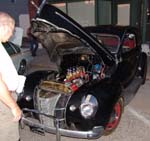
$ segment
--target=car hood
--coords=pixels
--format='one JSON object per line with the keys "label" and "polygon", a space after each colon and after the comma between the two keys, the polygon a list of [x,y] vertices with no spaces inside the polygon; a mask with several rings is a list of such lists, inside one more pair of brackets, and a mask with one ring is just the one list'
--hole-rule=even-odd
{"label": "car hood", "polygon": [[53,6],[48,4],[45,4],[42,8],[40,12],[36,17],[36,18],[32,20],[31,25],[31,32],[43,45],[48,51],[49,54],[51,54],[56,51],[54,51],[55,45],[53,45],[57,42],[62,42],[62,44],[67,37],[68,39],[68,34],[78,39],[80,39],[81,42],[85,44],[85,47],[89,47],[93,50],[98,54],[100,55],[106,65],[111,65],[115,63],[115,59],[113,55],[104,47],[100,44],[96,38],[80,25],[71,18],[64,13],[60,10]]}

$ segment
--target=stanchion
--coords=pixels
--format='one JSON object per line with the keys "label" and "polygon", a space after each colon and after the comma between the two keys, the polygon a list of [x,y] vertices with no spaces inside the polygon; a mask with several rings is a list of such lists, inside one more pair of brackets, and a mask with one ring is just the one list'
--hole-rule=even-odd
{"label": "stanchion", "polygon": [[61,141],[61,135],[59,129],[59,120],[57,119],[55,119],[56,125],[56,141]]}

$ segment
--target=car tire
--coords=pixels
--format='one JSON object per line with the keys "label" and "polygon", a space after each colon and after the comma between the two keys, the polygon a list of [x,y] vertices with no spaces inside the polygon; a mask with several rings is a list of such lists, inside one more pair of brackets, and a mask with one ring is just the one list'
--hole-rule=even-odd
{"label": "car tire", "polygon": [[147,71],[147,55],[144,53],[142,53],[139,65],[138,69],[139,73],[138,71],[139,76],[142,78],[142,84],[145,84]]}
{"label": "car tire", "polygon": [[19,75],[23,75],[26,71],[26,61],[24,60],[22,61],[21,61],[18,72]]}
{"label": "car tire", "polygon": [[124,101],[122,97],[120,97],[114,106],[113,111],[112,111],[110,119],[108,123],[106,124],[104,134],[106,136],[112,133],[117,127],[119,123],[122,116],[122,115],[124,108]]}
{"label": "car tire", "polygon": [[145,84],[147,72],[147,55],[145,53],[143,56],[143,61],[146,63],[143,63],[142,73],[142,77],[143,79],[142,84]]}

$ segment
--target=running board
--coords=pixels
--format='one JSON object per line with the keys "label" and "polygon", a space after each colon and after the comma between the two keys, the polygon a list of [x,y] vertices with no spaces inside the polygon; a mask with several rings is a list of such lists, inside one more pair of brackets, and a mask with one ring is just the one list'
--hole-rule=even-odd
{"label": "running board", "polygon": [[124,103],[125,105],[129,104],[129,103],[133,98],[137,92],[139,88],[142,83],[143,79],[142,81],[142,78],[135,77],[132,82],[131,82],[127,88],[123,89],[122,94],[122,95],[124,98]]}

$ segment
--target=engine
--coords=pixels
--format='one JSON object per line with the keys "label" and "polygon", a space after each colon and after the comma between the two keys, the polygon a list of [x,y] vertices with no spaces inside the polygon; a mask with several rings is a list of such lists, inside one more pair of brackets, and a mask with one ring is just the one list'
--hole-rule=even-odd
{"label": "engine", "polygon": [[[66,108],[70,98],[74,93],[80,89],[83,85],[93,81],[98,81],[104,78],[105,77],[104,72],[104,66],[102,62],[97,59],[92,56],[94,55],[76,54],[71,54],[63,56],[63,58],[60,67],[59,73],[54,72],[48,75],[46,79],[47,80],[42,80],[40,84],[36,87],[34,94],[34,102],[35,108],[44,113],[55,116],[56,118],[60,120],[60,126],[63,128],[67,128],[66,119]],[[51,119],[42,115],[38,117],[42,123],[49,126],[55,126],[55,122]]]}

